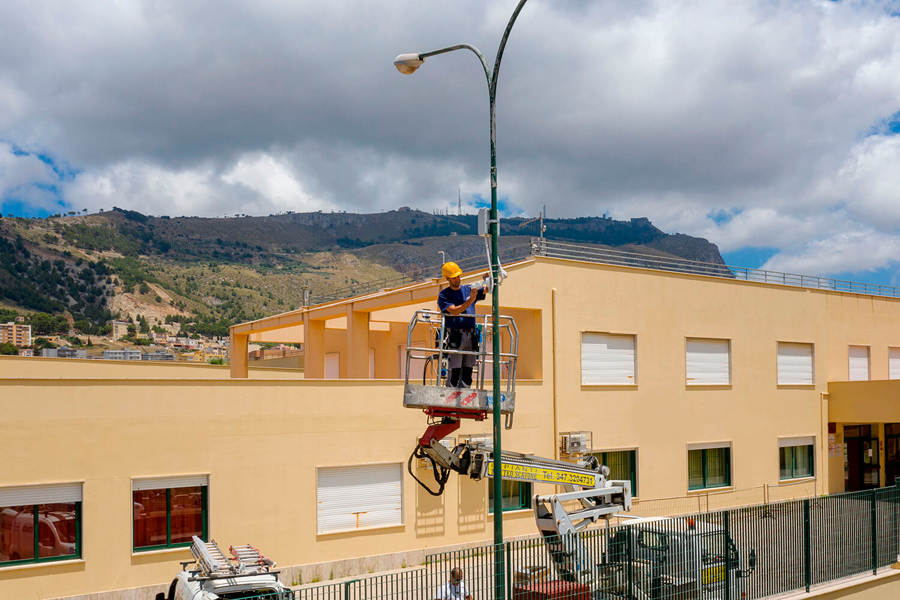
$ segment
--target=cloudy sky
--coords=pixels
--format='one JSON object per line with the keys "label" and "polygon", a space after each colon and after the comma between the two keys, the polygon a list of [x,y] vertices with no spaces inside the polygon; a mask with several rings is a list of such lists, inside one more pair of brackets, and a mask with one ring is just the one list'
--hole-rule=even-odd
{"label": "cloudy sky", "polygon": [[[30,215],[118,206],[153,214],[183,215],[266,214],[283,211],[337,210],[375,212],[408,205],[427,211],[455,206],[458,188],[469,208],[488,195],[489,139],[486,85],[477,59],[468,51],[433,57],[413,76],[400,75],[391,64],[395,55],[466,42],[480,47],[491,61],[516,0],[263,0],[99,0],[92,2],[5,0],[0,5],[0,207],[4,214]],[[529,0],[510,36],[498,85],[497,126],[500,194],[511,214],[535,215],[545,203],[551,218],[609,214],[616,218],[647,216],[663,230],[705,237],[719,245],[728,262],[777,270],[900,284],[900,2],[701,0]]]}

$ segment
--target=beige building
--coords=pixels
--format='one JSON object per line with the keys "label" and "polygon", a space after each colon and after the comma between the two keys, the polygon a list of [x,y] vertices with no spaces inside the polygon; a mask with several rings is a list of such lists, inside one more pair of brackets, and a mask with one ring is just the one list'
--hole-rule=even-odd
{"label": "beige building", "polygon": [[16,322],[10,322],[5,324],[0,324],[0,343],[10,343],[18,347],[30,346],[32,342],[31,326]]}
{"label": "beige building", "polygon": [[117,320],[112,320],[107,323],[111,328],[110,336],[113,341],[118,340],[128,335],[128,327],[129,323],[127,321]]}
{"label": "beige building", "polygon": [[[10,532],[0,543],[0,598],[53,598],[166,583],[190,556],[182,542],[194,532],[226,544],[252,542],[285,568],[376,555],[392,555],[366,565],[404,565],[417,551],[488,540],[493,535],[487,483],[451,477],[443,497],[430,497],[405,472],[407,459],[427,423],[423,413],[402,407],[408,321],[414,310],[433,307],[442,281],[432,280],[283,314],[232,328],[231,367],[0,358],[0,528],[13,533],[24,513],[58,534],[29,559],[27,543]],[[555,457],[562,431],[591,431],[594,449],[619,477],[634,481],[637,512],[661,498],[729,498],[735,503],[803,497],[885,484],[894,473],[900,385],[893,349],[900,348],[900,299],[849,291],[793,286],[786,277],[775,283],[738,278],[718,266],[707,275],[538,256],[505,267],[511,275],[501,288],[502,313],[514,317],[520,332],[515,427],[503,433],[503,448]],[[247,349],[250,342],[303,343],[305,370],[249,368]],[[540,483],[532,489],[509,485],[504,527],[507,536],[535,534],[528,496],[552,490]],[[453,439],[490,433],[489,421],[464,423]],[[347,563],[330,563],[317,570],[319,579],[342,576]],[[425,331],[413,330],[413,342],[426,343]],[[420,377],[422,365],[410,365],[411,376]]]}

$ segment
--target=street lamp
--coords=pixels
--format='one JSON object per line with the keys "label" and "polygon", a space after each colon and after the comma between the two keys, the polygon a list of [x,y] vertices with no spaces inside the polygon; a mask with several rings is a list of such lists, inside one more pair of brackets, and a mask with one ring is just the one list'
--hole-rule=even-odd
{"label": "street lamp", "polygon": [[490,115],[491,197],[490,222],[491,246],[491,274],[494,284],[492,292],[492,304],[493,346],[492,350],[493,382],[493,497],[495,560],[495,598],[501,600],[505,598],[503,540],[502,517],[501,412],[499,310],[499,292],[500,274],[499,251],[499,221],[497,205],[497,177],[495,139],[495,102],[497,81],[502,57],[509,34],[519,14],[527,0],[519,0],[501,39],[492,72],[482,53],[474,46],[467,44],[454,45],[429,52],[402,54],[396,57],[394,64],[400,73],[409,75],[414,73],[428,57],[463,49],[469,50],[476,54],[482,64],[488,85]]}

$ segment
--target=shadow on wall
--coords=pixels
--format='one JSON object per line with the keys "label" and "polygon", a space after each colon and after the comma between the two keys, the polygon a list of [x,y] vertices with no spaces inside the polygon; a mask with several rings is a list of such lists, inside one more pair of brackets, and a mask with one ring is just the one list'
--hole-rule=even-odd
{"label": "shadow on wall", "polygon": [[[415,528],[416,538],[443,536],[446,532],[445,521],[445,508],[444,495],[434,497],[416,483],[417,494],[416,499]],[[417,468],[417,477],[427,482],[432,478],[431,469]]]}
{"label": "shadow on wall", "polygon": [[458,534],[482,533],[487,530],[486,487],[484,481],[476,481],[466,478],[459,478],[458,493]]}

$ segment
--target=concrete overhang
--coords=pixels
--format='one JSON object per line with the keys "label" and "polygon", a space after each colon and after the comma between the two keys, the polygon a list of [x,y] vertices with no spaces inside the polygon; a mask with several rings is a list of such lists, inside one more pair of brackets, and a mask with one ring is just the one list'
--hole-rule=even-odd
{"label": "concrete overhang", "polygon": [[829,382],[828,422],[857,423],[874,423],[879,422],[900,423],[900,380],[880,380],[874,381]]}
{"label": "concrete overhang", "polygon": [[[300,309],[236,325],[230,328],[231,335],[251,335],[252,341],[289,341],[277,339],[279,334],[259,335],[268,332],[273,332],[277,330],[289,330],[303,325],[305,320],[327,320],[347,317],[347,310],[369,313],[419,304],[423,302],[433,302],[445,281],[439,277],[403,286],[384,290]],[[463,283],[475,281],[484,270],[480,270],[462,274]],[[531,258],[504,266],[507,271],[534,263],[534,259]],[[291,337],[297,337],[299,332],[294,329]]]}

